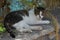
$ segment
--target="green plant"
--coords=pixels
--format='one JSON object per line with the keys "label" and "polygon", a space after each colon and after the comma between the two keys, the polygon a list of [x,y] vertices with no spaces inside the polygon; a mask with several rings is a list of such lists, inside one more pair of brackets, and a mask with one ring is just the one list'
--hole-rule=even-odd
{"label": "green plant", "polygon": [[0,33],[2,33],[6,31],[6,29],[2,26],[4,26],[1,22],[0,24]]}

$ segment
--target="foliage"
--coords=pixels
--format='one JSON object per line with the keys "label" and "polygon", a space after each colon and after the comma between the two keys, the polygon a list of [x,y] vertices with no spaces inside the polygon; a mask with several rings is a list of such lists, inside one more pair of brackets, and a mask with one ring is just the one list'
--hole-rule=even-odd
{"label": "foliage", "polygon": [[6,29],[2,26],[4,26],[1,22],[0,24],[0,33],[6,32],[5,31]]}

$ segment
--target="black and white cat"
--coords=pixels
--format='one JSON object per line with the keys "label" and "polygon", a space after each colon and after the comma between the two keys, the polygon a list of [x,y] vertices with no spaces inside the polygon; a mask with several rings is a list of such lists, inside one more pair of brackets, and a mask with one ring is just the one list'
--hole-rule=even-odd
{"label": "black and white cat", "polygon": [[[15,36],[13,30],[14,29],[19,30],[17,31],[22,31],[26,28],[28,31],[32,31],[28,29],[31,29],[28,27],[31,27],[27,24],[32,24],[37,23],[37,15],[39,15],[41,13],[42,14],[42,11],[45,10],[43,7],[37,7],[35,10],[34,8],[28,11],[26,10],[22,10],[11,12],[8,14],[6,16],[4,20],[4,26],[8,32],[9,34],[10,32],[10,36],[14,38],[15,38]],[[38,11],[38,13],[34,13],[36,12],[37,9]],[[42,19],[44,17],[40,15]],[[41,12],[40,12],[40,11],[41,11]]]}

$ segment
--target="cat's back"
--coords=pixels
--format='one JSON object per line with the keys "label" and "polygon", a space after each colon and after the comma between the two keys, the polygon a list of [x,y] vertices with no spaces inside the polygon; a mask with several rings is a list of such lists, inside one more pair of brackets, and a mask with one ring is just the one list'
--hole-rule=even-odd
{"label": "cat's back", "polygon": [[6,15],[5,20],[5,22],[14,23],[18,22],[24,19],[21,17],[27,15],[28,17],[28,12],[25,10],[18,10],[20,11],[16,11],[10,12],[10,13]]}

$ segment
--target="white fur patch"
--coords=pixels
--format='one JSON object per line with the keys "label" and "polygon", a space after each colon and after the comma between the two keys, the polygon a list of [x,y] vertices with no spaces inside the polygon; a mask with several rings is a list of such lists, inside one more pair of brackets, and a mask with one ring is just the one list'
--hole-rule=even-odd
{"label": "white fur patch", "polygon": [[30,29],[29,25],[24,22],[25,21],[21,21],[13,25],[16,29],[17,30],[23,32],[21,31],[26,31]]}

